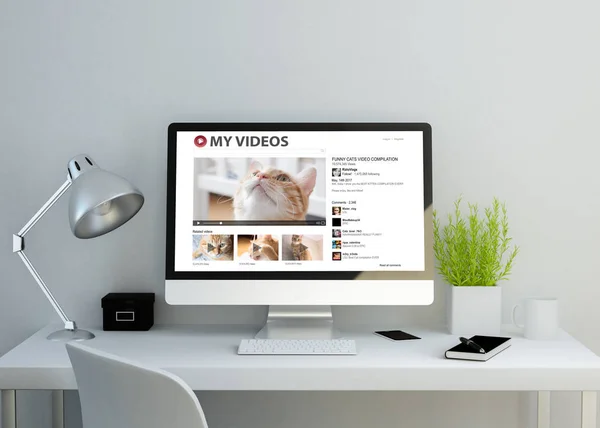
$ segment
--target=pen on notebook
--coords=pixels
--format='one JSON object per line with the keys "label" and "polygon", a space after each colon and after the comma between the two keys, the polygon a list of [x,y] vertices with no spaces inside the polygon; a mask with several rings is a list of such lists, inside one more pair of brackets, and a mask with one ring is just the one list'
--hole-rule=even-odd
{"label": "pen on notebook", "polygon": [[480,353],[485,353],[485,350],[480,346],[471,340],[467,339],[463,337],[460,337],[460,342],[470,347]]}

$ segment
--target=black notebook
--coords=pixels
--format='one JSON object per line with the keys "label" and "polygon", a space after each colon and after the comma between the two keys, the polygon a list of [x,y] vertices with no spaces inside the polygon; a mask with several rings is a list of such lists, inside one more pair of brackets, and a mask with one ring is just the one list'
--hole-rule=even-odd
{"label": "black notebook", "polygon": [[485,353],[481,353],[466,344],[461,343],[445,352],[445,357],[448,359],[456,359],[482,361],[486,361],[506,349],[511,345],[511,338],[507,337],[483,336],[475,335],[469,339],[474,342],[485,350]]}

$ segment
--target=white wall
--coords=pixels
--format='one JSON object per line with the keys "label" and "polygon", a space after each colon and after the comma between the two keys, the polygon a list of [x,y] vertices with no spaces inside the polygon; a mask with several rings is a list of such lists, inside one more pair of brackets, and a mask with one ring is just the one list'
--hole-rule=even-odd
{"label": "white wall", "polygon": [[[100,324],[100,297],[113,290],[154,291],[160,296],[156,307],[158,322],[179,323],[261,322],[266,308],[168,307],[163,300],[166,126],[174,121],[429,121],[434,129],[435,205],[444,211],[460,192],[469,200],[487,203],[494,194],[507,201],[514,238],[523,247],[512,281],[504,285],[505,316],[513,303],[533,293],[559,296],[563,326],[595,351],[600,351],[597,273],[599,224],[597,115],[600,110],[599,3],[592,1],[446,1],[238,1],[219,2],[180,0],[158,2],[130,1],[0,0],[0,243],[0,354],[57,317],[10,249],[10,237],[62,182],[70,156],[87,151],[100,165],[127,177],[141,188],[148,199],[138,217],[118,231],[87,243],[70,236],[64,200],[29,234],[29,254],[70,315],[82,324]],[[398,408],[411,426],[488,427],[525,426],[532,413],[527,394],[228,394],[202,393],[211,427],[314,426],[398,426]],[[438,283],[435,304],[422,308],[339,308],[336,313],[343,322],[377,322],[400,328],[415,323],[437,323],[443,320],[443,287]],[[576,426],[577,396],[557,396],[557,426]],[[32,401],[47,403],[47,397],[38,394],[21,405],[22,426],[38,426]],[[460,423],[463,409],[479,409],[468,424]]]}

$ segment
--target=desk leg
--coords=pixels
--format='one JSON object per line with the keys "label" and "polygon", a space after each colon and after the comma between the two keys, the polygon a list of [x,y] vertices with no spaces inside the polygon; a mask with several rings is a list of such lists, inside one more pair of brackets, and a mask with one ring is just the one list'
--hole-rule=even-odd
{"label": "desk leg", "polygon": [[550,428],[550,397],[551,399],[550,391],[538,391],[537,410],[537,428]]}
{"label": "desk leg", "polygon": [[1,407],[2,415],[1,428],[16,428],[16,390],[2,390],[1,393]]}
{"label": "desk leg", "polygon": [[596,428],[597,414],[597,391],[582,391],[581,412],[581,428]]}
{"label": "desk leg", "polygon": [[64,391],[60,390],[53,390],[52,393],[52,428],[65,428],[64,417]]}

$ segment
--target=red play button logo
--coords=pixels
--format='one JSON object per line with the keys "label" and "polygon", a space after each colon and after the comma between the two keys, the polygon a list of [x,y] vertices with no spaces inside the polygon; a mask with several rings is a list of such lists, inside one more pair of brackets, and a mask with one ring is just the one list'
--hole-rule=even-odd
{"label": "red play button logo", "polygon": [[194,143],[196,147],[202,148],[202,147],[206,146],[207,142],[207,140],[205,136],[199,135],[194,139]]}

